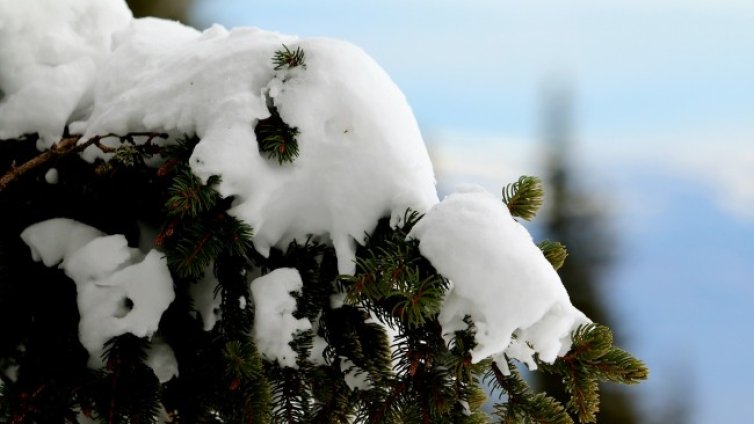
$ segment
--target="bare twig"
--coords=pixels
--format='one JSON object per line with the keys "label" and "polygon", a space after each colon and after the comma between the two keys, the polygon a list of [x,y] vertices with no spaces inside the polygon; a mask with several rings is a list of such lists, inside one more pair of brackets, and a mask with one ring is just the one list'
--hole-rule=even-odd
{"label": "bare twig", "polygon": [[9,184],[27,172],[40,166],[48,162],[54,158],[65,156],[74,153],[81,152],[91,145],[95,146],[104,153],[112,153],[117,149],[102,144],[102,140],[108,138],[117,138],[122,141],[129,141],[133,142],[133,137],[148,137],[146,144],[151,144],[153,139],[158,138],[167,138],[168,135],[164,133],[148,132],[133,132],[122,136],[111,133],[93,137],[81,144],[77,144],[82,135],[75,135],[62,139],[48,150],[31,159],[19,166],[12,166],[0,179],[0,191],[4,190]]}

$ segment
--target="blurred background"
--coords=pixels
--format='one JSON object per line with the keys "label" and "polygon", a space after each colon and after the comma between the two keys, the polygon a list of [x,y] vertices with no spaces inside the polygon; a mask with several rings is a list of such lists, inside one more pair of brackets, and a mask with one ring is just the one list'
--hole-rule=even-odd
{"label": "blurred background", "polygon": [[754,2],[747,0],[572,0],[488,0],[315,0],[157,0],[130,2],[138,14],[170,16],[202,29],[216,22],[228,27],[249,26],[301,35],[344,38],[362,47],[386,69],[408,98],[433,156],[441,197],[459,183],[478,183],[494,193],[523,174],[542,176],[546,181],[547,209],[528,227],[536,237],[564,241],[571,254],[561,275],[575,303],[596,320],[610,324],[620,344],[645,361],[651,369],[650,380],[641,385],[604,393],[602,423],[746,423],[754,416],[754,367],[748,357],[754,346],[754,22]]}

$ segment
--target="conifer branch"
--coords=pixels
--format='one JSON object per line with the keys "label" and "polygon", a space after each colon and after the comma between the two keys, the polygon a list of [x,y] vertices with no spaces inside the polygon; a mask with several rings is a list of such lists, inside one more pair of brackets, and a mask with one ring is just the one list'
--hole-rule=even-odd
{"label": "conifer branch", "polygon": [[564,407],[554,399],[542,393],[536,394],[531,393],[526,383],[518,373],[515,366],[509,361],[507,365],[510,371],[510,375],[505,375],[499,367],[497,363],[493,361],[490,366],[493,386],[504,391],[508,397],[506,404],[496,404],[496,414],[502,419],[505,424],[529,423],[530,422],[546,424],[573,424],[572,420],[566,412]]}
{"label": "conifer branch", "polygon": [[12,166],[0,179],[0,192],[15,180],[24,174],[47,163],[56,158],[66,156],[74,153],[78,153],[93,145],[105,153],[113,153],[117,150],[101,143],[102,140],[108,138],[117,138],[123,141],[130,140],[134,137],[142,136],[148,138],[147,142],[151,142],[155,138],[167,138],[168,134],[151,132],[135,132],[124,135],[119,135],[110,133],[105,135],[95,136],[80,144],[81,135],[75,135],[61,139],[58,143],[54,144],[51,148],[18,166]]}
{"label": "conifer branch", "polygon": [[512,216],[521,218],[527,220],[532,220],[543,203],[544,195],[541,179],[530,176],[521,176],[518,181],[508,185],[502,190],[502,197],[503,201],[507,206]]}
{"label": "conifer branch", "polygon": [[625,384],[632,384],[647,379],[648,371],[645,365],[640,361],[621,349],[613,346],[613,339],[611,331],[606,326],[595,324],[589,324],[578,327],[572,334],[572,349],[565,355],[557,359],[553,365],[537,361],[539,367],[542,371],[562,375],[566,391],[570,396],[568,407],[579,419],[583,423],[590,423],[596,421],[596,415],[599,409],[599,381],[610,381]]}
{"label": "conifer branch", "polygon": [[277,109],[274,105],[268,106],[270,113],[269,117],[259,121],[254,129],[259,147],[259,151],[267,154],[268,159],[276,159],[281,166],[285,162],[292,162],[298,156],[299,152],[298,142],[296,138],[300,131],[295,127],[291,127],[283,121]]}
{"label": "conifer branch", "polygon": [[273,58],[274,70],[280,70],[287,67],[289,69],[300,66],[306,69],[306,65],[304,62],[305,55],[303,50],[299,47],[292,51],[283,43],[283,49],[275,51]]}
{"label": "conifer branch", "polygon": [[160,406],[160,387],[157,378],[149,367],[145,364],[148,341],[127,333],[127,334],[110,339],[105,345],[103,356],[106,363],[106,370],[101,375],[99,386],[99,399],[95,399],[95,406],[100,417],[107,417],[107,424],[144,423],[151,422],[158,414]]}
{"label": "conifer branch", "polygon": [[556,271],[558,270],[563,266],[568,255],[568,252],[564,245],[558,242],[554,242],[549,240],[544,240],[537,245],[543,253],[545,257],[550,263]]}

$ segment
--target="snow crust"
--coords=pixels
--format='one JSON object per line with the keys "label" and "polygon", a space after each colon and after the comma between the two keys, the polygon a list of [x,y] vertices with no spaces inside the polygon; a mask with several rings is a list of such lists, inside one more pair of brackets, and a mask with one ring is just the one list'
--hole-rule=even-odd
{"label": "snow crust", "polygon": [[250,287],[255,306],[254,317],[254,338],[257,347],[264,358],[270,361],[276,361],[282,366],[298,368],[296,361],[297,355],[289,344],[296,333],[312,329],[312,324],[305,318],[296,319],[293,315],[296,309],[296,300],[290,293],[301,291],[303,284],[299,272],[292,268],[279,268],[267,274],[253,280]]}
{"label": "snow crust", "polygon": [[48,267],[62,261],[61,266],[67,275],[76,283],[78,308],[80,313],[79,332],[80,342],[89,353],[89,367],[98,368],[104,365],[101,358],[105,342],[113,337],[129,333],[139,337],[151,337],[157,329],[162,314],[174,299],[173,283],[164,256],[154,249],[145,255],[137,249],[128,247],[124,235],[105,235],[96,229],[73,220],[57,218],[32,225],[23,231],[22,237],[33,253],[38,252],[34,260],[42,260]]}
{"label": "snow crust", "polygon": [[447,341],[451,341],[455,331],[467,329],[464,316],[470,316],[477,328],[476,340],[478,344],[471,352],[475,362],[503,352],[512,357],[533,365],[532,355],[536,352],[541,360],[551,362],[559,355],[565,354],[570,347],[570,332],[579,325],[590,321],[573,306],[556,272],[533,241],[526,229],[513,219],[505,205],[497,198],[479,187],[469,186],[447,197],[428,212],[410,232],[409,237],[419,240],[419,249],[438,271],[451,281],[439,318]]}

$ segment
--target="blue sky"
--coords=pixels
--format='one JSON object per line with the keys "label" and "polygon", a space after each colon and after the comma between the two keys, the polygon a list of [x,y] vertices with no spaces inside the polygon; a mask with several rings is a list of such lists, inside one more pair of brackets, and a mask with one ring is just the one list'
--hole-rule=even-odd
{"label": "blue sky", "polygon": [[475,182],[495,191],[519,175],[538,173],[540,111],[544,86],[554,80],[567,81],[573,94],[577,168],[584,184],[607,198],[623,259],[612,269],[606,293],[629,338],[629,348],[649,363],[652,379],[635,390],[651,404],[690,396],[693,423],[748,422],[754,413],[753,367],[747,359],[754,345],[754,318],[754,232],[754,1],[664,0],[568,1],[354,0],[197,0],[195,20],[206,25],[216,21],[226,26],[253,26],[305,36],[340,37],[361,46],[387,70],[409,99],[430,148],[440,184],[446,189],[458,182]]}

